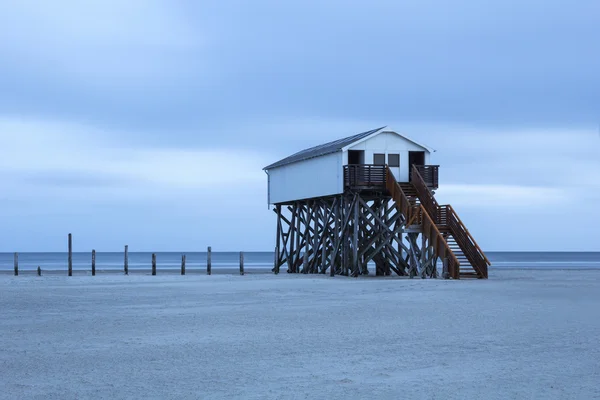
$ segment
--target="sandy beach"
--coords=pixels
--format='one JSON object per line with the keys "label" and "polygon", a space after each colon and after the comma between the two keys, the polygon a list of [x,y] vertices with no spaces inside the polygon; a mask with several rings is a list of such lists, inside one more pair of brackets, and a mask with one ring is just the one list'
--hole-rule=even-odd
{"label": "sandy beach", "polygon": [[455,281],[364,277],[356,279],[342,277],[273,275],[269,274],[161,276],[136,275],[62,276],[0,276],[0,382],[2,399],[122,399],[129,398],[162,399],[590,399],[600,398],[600,270],[513,270],[492,270],[488,281]]}

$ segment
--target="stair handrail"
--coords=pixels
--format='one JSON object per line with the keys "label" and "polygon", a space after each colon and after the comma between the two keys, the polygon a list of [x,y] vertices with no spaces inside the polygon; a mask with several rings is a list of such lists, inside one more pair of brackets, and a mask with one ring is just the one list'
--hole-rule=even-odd
{"label": "stair handrail", "polygon": [[488,266],[491,266],[491,263],[487,257],[467,228],[451,205],[447,205],[445,206],[456,219],[464,232],[468,235],[467,236],[474,246],[478,252],[482,257],[485,261]]}
{"label": "stair handrail", "polygon": [[414,163],[412,166],[412,181],[413,185],[422,204],[424,204],[426,210],[437,224],[441,223],[439,217],[440,211],[440,207],[437,201],[431,191],[427,186],[426,183],[418,170],[417,166]]}
{"label": "stair handrail", "polygon": [[400,212],[404,215],[406,223],[412,221],[413,217],[411,208],[411,204],[408,199],[404,192],[396,180],[393,174],[390,170],[388,165],[386,163],[385,173],[386,175],[385,180],[386,184],[386,188],[389,193],[396,203],[400,209]]}

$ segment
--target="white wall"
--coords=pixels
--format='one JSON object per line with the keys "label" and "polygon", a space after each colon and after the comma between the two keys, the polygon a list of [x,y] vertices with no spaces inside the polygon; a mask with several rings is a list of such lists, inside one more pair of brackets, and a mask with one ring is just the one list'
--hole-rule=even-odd
{"label": "white wall", "polygon": [[336,152],[331,154],[302,161],[282,166],[268,171],[269,177],[269,204],[274,204],[289,201],[343,193],[343,173],[342,152]]}
{"label": "white wall", "polygon": [[[408,182],[409,178],[408,155],[408,151],[425,151],[425,164],[430,164],[430,155],[429,151],[394,133],[390,132],[383,132],[349,148],[349,150],[365,150],[365,164],[374,164],[373,153],[382,153],[386,154],[386,163],[388,154],[400,154],[400,169],[392,168],[397,180],[401,182]],[[345,165],[348,159],[347,150],[343,156]]]}

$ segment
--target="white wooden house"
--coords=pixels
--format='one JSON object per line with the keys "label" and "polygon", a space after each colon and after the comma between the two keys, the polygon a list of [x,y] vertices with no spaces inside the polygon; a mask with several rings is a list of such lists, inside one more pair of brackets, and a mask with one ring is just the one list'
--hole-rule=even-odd
{"label": "white wooden house", "polygon": [[409,182],[412,165],[426,165],[430,163],[430,156],[434,150],[386,127],[382,127],[297,152],[264,168],[268,176],[268,204],[279,204],[293,201],[341,194],[345,191],[344,172],[350,166],[378,166],[387,165],[398,182]]}

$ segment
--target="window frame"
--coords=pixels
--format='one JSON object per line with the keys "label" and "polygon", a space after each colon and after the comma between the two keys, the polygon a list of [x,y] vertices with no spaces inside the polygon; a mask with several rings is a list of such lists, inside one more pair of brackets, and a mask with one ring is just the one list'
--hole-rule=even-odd
{"label": "window frame", "polygon": [[[384,153],[373,153],[373,165],[386,165],[386,154]],[[376,158],[381,155],[383,163],[378,163],[376,160]]]}

